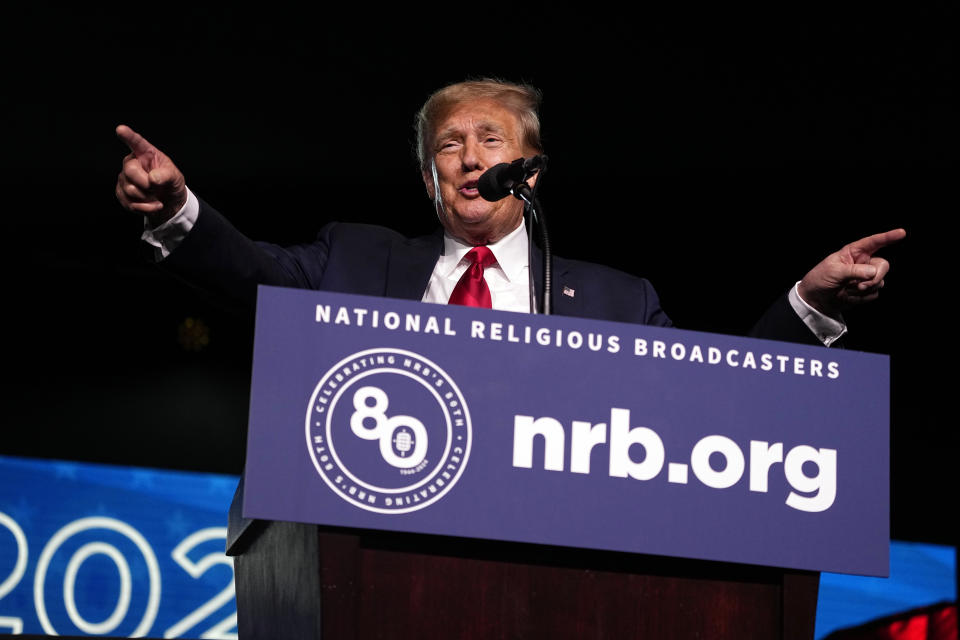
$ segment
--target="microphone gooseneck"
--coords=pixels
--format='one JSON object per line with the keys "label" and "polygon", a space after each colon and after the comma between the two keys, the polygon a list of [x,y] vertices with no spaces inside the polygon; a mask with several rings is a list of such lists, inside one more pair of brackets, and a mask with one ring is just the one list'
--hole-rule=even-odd
{"label": "microphone gooseneck", "polygon": [[[547,155],[537,155],[530,158],[521,158],[509,163],[502,163],[488,169],[478,180],[478,190],[482,198],[493,203],[511,195],[524,202],[524,214],[528,221],[528,259],[530,263],[529,276],[531,295],[531,311],[536,312],[532,305],[536,299],[532,263],[533,227],[535,222],[539,230],[543,256],[543,286],[539,297],[541,314],[550,315],[552,311],[552,255],[547,227],[542,208],[536,196],[546,171]],[[528,179],[537,173],[541,173],[532,190],[527,183]]]}

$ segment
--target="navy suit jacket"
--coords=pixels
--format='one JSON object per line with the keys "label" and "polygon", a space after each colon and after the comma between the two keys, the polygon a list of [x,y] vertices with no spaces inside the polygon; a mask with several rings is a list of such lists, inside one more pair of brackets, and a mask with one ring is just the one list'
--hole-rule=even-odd
{"label": "navy suit jacket", "polygon": [[[198,221],[182,243],[161,263],[164,268],[189,282],[237,304],[251,308],[255,305],[257,284],[262,284],[415,300],[421,300],[443,245],[442,231],[412,239],[384,227],[349,223],[330,223],[321,230],[314,242],[290,247],[254,242],[239,232],[220,214],[201,200]],[[554,314],[667,327],[672,325],[649,281],[605,266],[553,256],[553,308]],[[799,319],[784,295],[767,311],[750,332],[751,336],[812,344],[820,344],[810,330]],[[532,265],[538,290],[542,281],[542,260],[536,255]]]}
{"label": "navy suit jacket", "polygon": [[[314,242],[290,247],[253,242],[240,233],[218,212],[201,202],[200,214],[194,227],[181,244],[160,264],[187,281],[245,306],[254,305],[257,284],[311,289],[415,300],[421,300],[443,245],[442,230],[426,236],[411,239],[384,227],[333,222],[323,228]],[[601,265],[554,257],[552,302],[554,314],[671,327],[671,321],[661,308],[655,291],[649,281]],[[542,261],[535,256],[533,268],[538,288],[542,278]]]}

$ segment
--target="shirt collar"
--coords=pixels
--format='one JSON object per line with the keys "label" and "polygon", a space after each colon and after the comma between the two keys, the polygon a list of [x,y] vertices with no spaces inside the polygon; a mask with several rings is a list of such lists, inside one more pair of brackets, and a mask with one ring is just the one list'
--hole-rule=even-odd
{"label": "shirt collar", "polygon": [[[508,281],[516,282],[525,277],[528,266],[528,237],[525,226],[522,221],[517,228],[499,241],[487,246],[497,259],[497,265]],[[444,239],[443,254],[440,258],[440,273],[448,277],[452,274],[472,247],[454,238],[444,231]]]}

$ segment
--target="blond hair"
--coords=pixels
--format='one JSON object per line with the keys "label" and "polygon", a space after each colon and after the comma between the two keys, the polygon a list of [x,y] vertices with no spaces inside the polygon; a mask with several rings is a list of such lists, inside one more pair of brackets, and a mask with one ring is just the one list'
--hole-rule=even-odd
{"label": "blond hair", "polygon": [[470,80],[449,85],[432,93],[417,114],[415,122],[417,154],[422,172],[426,171],[433,154],[432,147],[436,127],[456,107],[464,103],[477,100],[490,99],[494,100],[514,113],[520,122],[524,146],[539,153],[542,151],[538,110],[541,99],[540,91],[530,85],[507,82],[491,78],[485,78],[477,80]]}

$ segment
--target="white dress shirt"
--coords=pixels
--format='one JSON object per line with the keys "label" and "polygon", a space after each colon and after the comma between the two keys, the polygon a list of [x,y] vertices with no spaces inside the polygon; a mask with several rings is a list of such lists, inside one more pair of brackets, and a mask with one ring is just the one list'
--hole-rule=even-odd
{"label": "white dress shirt", "polygon": [[[523,312],[530,312],[530,300],[528,252],[528,237],[525,226],[522,222],[518,228],[494,244],[487,245],[497,262],[484,270],[484,278],[490,290],[493,309]],[[472,247],[459,241],[444,232],[443,251],[435,266],[422,299],[425,302],[446,304],[460,278],[472,263],[464,258]]]}

